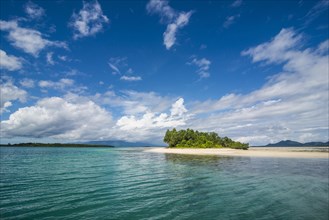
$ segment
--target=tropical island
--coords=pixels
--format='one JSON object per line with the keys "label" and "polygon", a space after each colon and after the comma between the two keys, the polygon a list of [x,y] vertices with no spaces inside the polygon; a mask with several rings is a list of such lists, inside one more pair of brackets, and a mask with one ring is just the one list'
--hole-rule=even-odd
{"label": "tropical island", "polygon": [[167,130],[165,135],[163,141],[169,145],[166,148],[162,147],[153,148],[145,150],[146,152],[155,153],[174,154],[197,155],[221,156],[252,157],[259,157],[282,158],[311,158],[328,159],[328,147],[304,147],[249,147],[249,143],[243,143],[235,141],[227,137],[219,137],[217,133],[213,132],[201,132],[190,129],[184,130],[178,130],[174,129],[172,130]]}
{"label": "tropical island", "polygon": [[5,144],[1,144],[0,146],[13,147],[111,147],[111,148],[115,146],[108,145],[90,144],[69,143],[34,143],[28,142],[30,143],[26,143],[10,144],[11,143]]}
{"label": "tropical island", "polygon": [[171,130],[167,130],[165,135],[163,141],[169,145],[168,148],[228,148],[248,150],[249,144],[247,143],[242,143],[237,141],[233,141],[233,140],[227,137],[220,137],[217,133],[213,132],[204,132],[194,131],[193,129],[181,130],[177,131],[175,128]]}

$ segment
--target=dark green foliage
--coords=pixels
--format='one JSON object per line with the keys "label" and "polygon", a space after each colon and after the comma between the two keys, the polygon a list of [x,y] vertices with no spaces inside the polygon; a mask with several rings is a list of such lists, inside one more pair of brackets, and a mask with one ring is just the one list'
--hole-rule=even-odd
{"label": "dark green foliage", "polygon": [[227,137],[222,138],[218,136],[218,134],[214,132],[203,132],[195,131],[191,129],[177,131],[175,128],[172,130],[167,130],[163,140],[166,143],[172,148],[227,148],[244,149],[248,149],[249,144],[242,143],[234,141]]}

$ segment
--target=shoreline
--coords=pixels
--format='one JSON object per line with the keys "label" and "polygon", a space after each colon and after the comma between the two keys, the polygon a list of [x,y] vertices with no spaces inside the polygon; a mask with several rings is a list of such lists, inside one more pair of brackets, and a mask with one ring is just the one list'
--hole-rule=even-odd
{"label": "shoreline", "polygon": [[164,148],[158,147],[156,148],[146,149],[145,152],[155,153],[176,154],[199,155],[207,155],[226,156],[249,157],[261,157],[284,158],[312,158],[325,159],[329,159],[329,153],[328,148],[323,148],[324,151],[314,151],[314,149],[308,148],[289,148],[277,147],[279,148],[271,147],[251,147],[247,150],[242,150],[226,148],[220,148],[222,149],[214,148],[201,149],[195,148]]}

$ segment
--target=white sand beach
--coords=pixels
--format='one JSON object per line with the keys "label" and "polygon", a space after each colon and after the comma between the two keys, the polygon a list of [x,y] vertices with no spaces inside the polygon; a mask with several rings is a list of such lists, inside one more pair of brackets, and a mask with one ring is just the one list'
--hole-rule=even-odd
{"label": "white sand beach", "polygon": [[252,157],[269,157],[292,158],[325,158],[329,159],[329,153],[328,148],[324,147],[320,148],[294,147],[251,147],[247,150],[242,150],[225,148],[219,149],[205,149],[183,148],[170,148],[158,147],[156,148],[147,149],[144,151],[149,152],[157,153],[178,154],[201,155],[208,155],[229,156]]}

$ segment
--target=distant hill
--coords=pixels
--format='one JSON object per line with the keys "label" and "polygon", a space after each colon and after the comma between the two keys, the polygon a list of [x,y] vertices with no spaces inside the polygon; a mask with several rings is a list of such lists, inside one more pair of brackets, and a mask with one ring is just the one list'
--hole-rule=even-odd
{"label": "distant hill", "polygon": [[84,142],[84,144],[101,145],[109,145],[117,147],[145,147],[160,146],[157,144],[155,144],[143,142],[130,142],[119,140],[109,140],[105,141],[94,141]]}
{"label": "distant hill", "polygon": [[286,141],[281,141],[277,143],[271,144],[266,145],[266,147],[307,147],[305,146],[311,147],[328,146],[329,146],[329,142],[312,142],[302,143],[294,141],[288,140],[284,140]]}
{"label": "distant hill", "polygon": [[286,141],[281,141],[277,143],[265,145],[268,147],[281,146],[285,146],[289,147],[294,146],[303,146],[303,144],[299,142],[288,140],[284,140]]}

